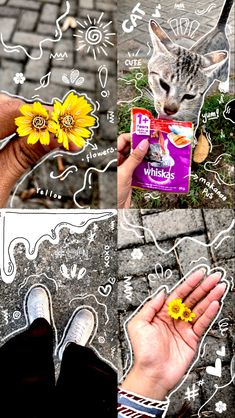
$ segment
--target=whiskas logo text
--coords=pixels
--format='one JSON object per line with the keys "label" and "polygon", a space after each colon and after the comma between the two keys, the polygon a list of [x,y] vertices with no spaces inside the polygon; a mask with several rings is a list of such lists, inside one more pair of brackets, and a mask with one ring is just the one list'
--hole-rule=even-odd
{"label": "whiskas logo text", "polygon": [[173,180],[175,177],[175,173],[168,172],[163,170],[163,169],[145,168],[144,169],[144,174],[149,176],[158,177],[162,178],[169,179]]}

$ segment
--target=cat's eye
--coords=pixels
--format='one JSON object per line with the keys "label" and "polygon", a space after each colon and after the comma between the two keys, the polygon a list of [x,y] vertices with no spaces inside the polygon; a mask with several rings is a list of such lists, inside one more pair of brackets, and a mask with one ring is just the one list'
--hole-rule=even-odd
{"label": "cat's eye", "polygon": [[197,96],[195,95],[185,94],[182,99],[183,100],[192,100]]}
{"label": "cat's eye", "polygon": [[170,87],[164,80],[160,78],[159,81],[161,87],[168,93],[169,93],[170,89]]}

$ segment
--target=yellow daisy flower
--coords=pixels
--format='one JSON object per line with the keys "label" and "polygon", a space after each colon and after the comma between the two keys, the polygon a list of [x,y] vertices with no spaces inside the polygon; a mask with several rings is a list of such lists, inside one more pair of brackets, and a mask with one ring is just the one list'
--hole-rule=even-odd
{"label": "yellow daisy flower", "polygon": [[48,145],[50,142],[50,135],[48,129],[49,112],[43,107],[41,103],[37,102],[34,102],[33,105],[25,104],[20,108],[20,112],[21,112],[23,116],[17,117],[15,120],[15,122],[18,127],[17,132],[20,137],[28,136],[27,141],[28,144],[34,144],[39,141],[42,145]]}
{"label": "yellow daisy flower", "polygon": [[192,312],[191,309],[184,305],[183,308],[183,310],[180,316],[181,319],[186,322],[190,322],[196,317],[195,313]]}
{"label": "yellow daisy flower", "polygon": [[79,96],[72,92],[67,96],[63,104],[58,101],[55,101],[54,108],[52,115],[51,121],[49,121],[49,128],[50,132],[54,133],[58,139],[58,142],[63,144],[66,149],[69,149],[69,141],[72,141],[77,147],[81,147],[85,145],[87,139],[91,137],[91,132],[89,128],[95,125],[96,118],[88,114],[93,110],[92,105],[88,102],[84,96]]}
{"label": "yellow daisy flower", "polygon": [[181,315],[184,309],[184,304],[182,303],[182,299],[175,299],[168,303],[168,312],[169,316],[173,318],[174,319],[178,319]]}

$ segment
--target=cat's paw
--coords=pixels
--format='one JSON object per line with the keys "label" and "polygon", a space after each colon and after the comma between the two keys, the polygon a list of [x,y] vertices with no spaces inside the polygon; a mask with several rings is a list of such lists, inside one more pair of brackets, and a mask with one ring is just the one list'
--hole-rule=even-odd
{"label": "cat's paw", "polygon": [[229,80],[228,78],[225,82],[221,82],[219,83],[219,87],[218,87],[220,92],[223,93],[228,93],[229,91]]}

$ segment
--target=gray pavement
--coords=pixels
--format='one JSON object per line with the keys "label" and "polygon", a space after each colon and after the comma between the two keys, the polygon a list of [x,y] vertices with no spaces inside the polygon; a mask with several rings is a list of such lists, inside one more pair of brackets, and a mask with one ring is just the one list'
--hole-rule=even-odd
{"label": "gray pavement", "polygon": [[[57,162],[50,158],[27,177],[17,192],[11,207],[20,208],[63,208],[67,209],[77,207],[73,201],[73,193],[82,187],[85,173],[88,167],[94,167],[103,171],[109,161],[115,158],[116,148],[116,128],[115,123],[116,95],[115,91],[116,69],[116,48],[108,43],[104,53],[97,54],[97,60],[94,60],[92,49],[87,53],[87,48],[77,51],[80,38],[74,36],[81,27],[77,24],[76,28],[69,27],[63,33],[59,43],[50,41],[43,43],[43,54],[40,60],[30,59],[23,51],[7,53],[0,41],[0,90],[6,91],[11,94],[22,96],[30,101],[38,93],[42,101],[50,102],[55,97],[62,99],[69,89],[75,89],[80,93],[84,93],[95,102],[99,101],[100,109],[97,113],[100,117],[100,127],[95,132],[92,142],[96,146],[90,146],[82,155],[74,156],[64,156],[63,160],[65,168],[72,164],[78,168],[78,175],[70,175],[67,182],[57,182],[52,184],[49,174],[53,169],[58,170]],[[46,38],[55,39],[55,20],[66,11],[66,0],[50,0],[46,2],[42,0],[0,0],[0,29],[3,34],[4,42],[9,46],[22,45],[32,57],[39,57],[39,43]],[[115,207],[116,201],[116,187],[115,162],[103,173],[94,171],[92,177],[92,187],[87,186],[80,196],[80,204],[103,208]],[[100,23],[104,25],[112,21],[108,28],[110,33],[116,33],[116,2],[109,0],[102,1],[94,0],[70,0],[70,15],[84,25],[84,20],[101,18]],[[42,199],[37,193],[38,178],[41,189],[50,190],[62,195],[62,200]],[[79,70],[79,76],[83,82],[78,88],[71,79],[66,85],[64,76],[70,76],[72,69]],[[99,69],[102,65],[108,69],[108,80],[103,90],[99,78]],[[36,90],[40,85],[40,79],[51,71],[50,82],[47,87]],[[13,80],[16,73],[22,73],[25,78],[24,84],[16,84]],[[109,40],[115,44],[115,36],[110,36]],[[107,93],[107,98],[100,94],[104,89]],[[90,151],[93,155],[92,159],[87,159]],[[60,24],[62,29],[65,22],[65,17]],[[112,151],[105,155],[107,149]]]}
{"label": "gray pavement", "polygon": [[[162,285],[167,285],[170,290],[177,282],[193,268],[198,265],[204,265],[212,268],[216,267],[225,269],[227,278],[231,283],[230,289],[219,317],[206,337],[205,341],[206,345],[204,350],[181,388],[172,396],[167,417],[196,417],[198,410],[212,395],[215,389],[214,384],[221,386],[231,381],[230,370],[230,365],[234,352],[234,301],[234,283],[231,279],[234,275],[234,231],[222,232],[230,226],[233,219],[233,210],[198,210],[183,209],[166,211],[154,210],[143,210],[119,211],[118,252],[119,279],[118,286],[119,342],[119,358],[120,378],[130,365],[130,355],[124,331],[124,324],[133,313],[147,297],[151,295]],[[233,408],[234,400],[234,387],[231,383],[229,386],[219,391],[201,411],[202,417],[216,417],[221,415],[215,411],[215,404],[221,400],[227,405],[227,409],[222,416],[226,418],[232,418],[234,414]],[[221,346],[225,346],[225,355],[222,361],[222,377],[216,377],[206,373],[206,367],[214,365],[217,356],[216,352]],[[185,402],[187,387],[191,388],[194,382],[199,389],[198,396],[188,401],[190,409],[184,415],[179,412]],[[151,231],[157,239],[157,243],[160,248],[156,248],[152,235],[147,230]],[[228,323],[222,336],[220,323]],[[203,387],[196,384],[201,380],[205,380]],[[185,237],[190,237],[194,240],[180,240]],[[215,241],[213,245],[203,246],[199,243],[210,244]],[[215,240],[220,233],[220,239]],[[221,245],[218,243],[223,239]]]}

